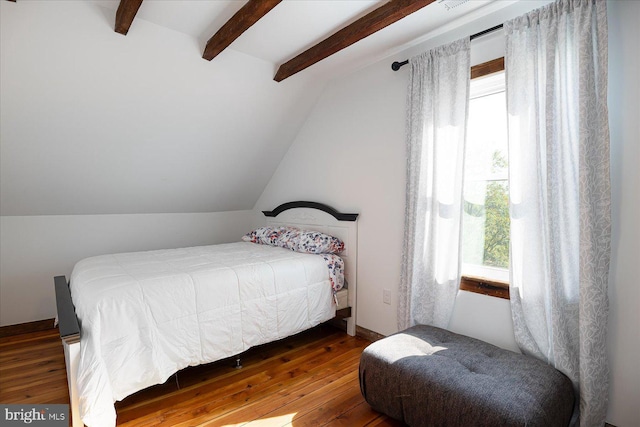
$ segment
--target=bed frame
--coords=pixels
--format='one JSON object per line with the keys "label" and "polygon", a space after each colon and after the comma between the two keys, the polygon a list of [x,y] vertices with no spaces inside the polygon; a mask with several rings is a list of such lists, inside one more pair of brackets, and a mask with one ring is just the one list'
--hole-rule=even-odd
{"label": "bed frame", "polygon": [[[283,204],[271,211],[263,211],[268,225],[290,225],[309,230],[320,231],[337,237],[345,242],[345,251],[340,254],[345,264],[345,281],[348,292],[347,306],[337,311],[336,316],[346,320],[348,334],[354,336],[356,332],[357,251],[357,220],[358,214],[341,213],[326,205],[317,202],[297,201]],[[81,333],[79,323],[76,315],[67,280],[65,276],[55,276],[54,280],[60,337],[63,343],[73,427],[84,427],[79,415],[79,398],[76,384],[81,342]]]}

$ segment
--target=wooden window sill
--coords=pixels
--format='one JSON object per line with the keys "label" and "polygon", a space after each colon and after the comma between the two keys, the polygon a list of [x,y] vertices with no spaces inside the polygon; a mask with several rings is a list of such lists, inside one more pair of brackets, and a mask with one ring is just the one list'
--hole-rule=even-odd
{"label": "wooden window sill", "polygon": [[510,299],[509,290],[509,285],[508,283],[480,277],[472,276],[462,276],[459,289],[462,290],[505,299]]}

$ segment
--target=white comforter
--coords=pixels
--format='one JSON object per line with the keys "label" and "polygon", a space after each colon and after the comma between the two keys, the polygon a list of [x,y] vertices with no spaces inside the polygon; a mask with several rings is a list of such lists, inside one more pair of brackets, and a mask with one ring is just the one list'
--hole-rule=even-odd
{"label": "white comforter", "polygon": [[99,256],[80,261],[74,268],[70,282],[72,296],[82,331],[78,383],[81,418],[89,426],[115,426],[114,402],[151,385],[162,383],[175,372],[185,367],[211,362],[243,352],[252,346],[283,338],[314,326],[333,317],[335,313],[327,265],[321,256],[294,252],[284,249],[242,242],[212,246]]}

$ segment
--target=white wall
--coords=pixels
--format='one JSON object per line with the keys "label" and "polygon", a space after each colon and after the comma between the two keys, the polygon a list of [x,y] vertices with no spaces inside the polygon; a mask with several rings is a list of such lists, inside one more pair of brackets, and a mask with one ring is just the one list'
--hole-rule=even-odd
{"label": "white wall", "polygon": [[[520,2],[494,15],[468,24],[465,28],[437,36],[405,52],[335,81],[327,88],[256,205],[261,209],[292,199],[309,199],[322,201],[342,210],[359,212],[358,307],[357,325],[385,335],[396,331],[396,310],[403,232],[405,177],[405,101],[407,78],[406,70],[394,73],[390,69],[390,63],[496,24],[538,6],[530,2]],[[630,1],[610,1],[611,65],[611,84],[613,219],[613,247],[611,295],[611,316],[609,340],[612,378],[608,421],[620,427],[639,425],[638,406],[639,341],[638,254],[638,197],[638,159],[639,124],[637,83],[638,71],[638,2]],[[450,327],[458,331],[489,341],[506,348],[515,347],[508,302],[460,292]],[[485,41],[473,42],[472,62],[477,63],[495,57]],[[392,290],[392,305],[387,305],[382,302],[383,289]]]}
{"label": "white wall", "polygon": [[612,253],[609,294],[610,306],[608,344],[611,370],[608,420],[611,424],[621,427],[640,425],[640,207],[640,170],[638,166],[640,159],[640,83],[640,1],[608,1],[609,30],[609,112],[611,135],[612,225]]}
{"label": "white wall", "polygon": [[265,221],[254,211],[243,211],[212,213],[170,214],[77,215],[0,217],[0,304],[0,326],[9,325],[55,317],[56,313],[53,279],[55,275],[66,275],[68,279],[75,263],[83,258],[101,254],[203,245],[239,241],[242,235]]}

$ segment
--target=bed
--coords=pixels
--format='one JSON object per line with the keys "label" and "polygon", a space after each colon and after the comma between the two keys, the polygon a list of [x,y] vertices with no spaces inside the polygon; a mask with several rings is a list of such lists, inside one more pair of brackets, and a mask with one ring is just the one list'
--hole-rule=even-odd
{"label": "bed", "polygon": [[[67,371],[73,426],[98,426],[114,426],[116,417],[113,403],[149,386],[162,383],[180,369],[236,356],[253,346],[285,338],[338,316],[346,319],[347,333],[355,336],[357,235],[357,214],[343,214],[323,204],[312,202],[289,202],[264,213],[267,224],[235,243],[188,248],[107,255],[82,260],[75,266],[69,283],[63,275],[55,278],[58,315]],[[339,255],[304,253],[291,245],[300,241],[282,238],[288,233],[299,236],[296,229],[311,230],[311,235],[344,242],[344,248]],[[278,245],[259,240],[274,237],[263,232],[278,230]],[[343,274],[346,288],[339,282]]]}

